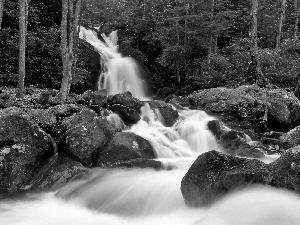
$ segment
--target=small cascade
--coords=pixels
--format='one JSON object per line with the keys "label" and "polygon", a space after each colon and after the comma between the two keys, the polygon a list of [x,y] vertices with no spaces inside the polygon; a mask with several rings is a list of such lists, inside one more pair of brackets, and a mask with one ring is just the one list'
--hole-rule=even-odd
{"label": "small cascade", "polygon": [[106,89],[109,95],[112,95],[129,91],[136,97],[140,99],[145,99],[147,98],[145,90],[146,90],[146,86],[145,82],[141,78],[140,71],[138,65],[133,58],[129,57],[122,57],[120,53],[118,53],[117,36],[117,31],[113,31],[109,36],[102,34],[104,42],[98,39],[97,35],[94,31],[85,29],[84,27],[80,27],[80,32],[79,37],[83,39],[93,46],[95,49],[101,56],[102,72],[100,76],[98,85],[99,89]]}
{"label": "small cascade", "polygon": [[166,167],[179,168],[183,168],[188,169],[191,164],[199,154],[212,150],[218,150],[220,149],[214,137],[207,128],[207,122],[215,118],[208,116],[205,112],[197,110],[182,110],[180,113],[180,120],[172,127],[165,127],[159,119],[162,119],[160,113],[152,110],[147,103],[141,108],[142,115],[142,119],[127,132],[132,132],[148,140],[154,148],[156,156],[160,161],[164,163]]}

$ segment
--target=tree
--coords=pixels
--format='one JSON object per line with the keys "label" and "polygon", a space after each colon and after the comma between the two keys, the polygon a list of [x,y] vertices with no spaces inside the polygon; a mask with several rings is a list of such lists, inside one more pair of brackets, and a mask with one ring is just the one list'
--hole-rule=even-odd
{"label": "tree", "polygon": [[286,0],[278,0],[279,2],[278,1],[279,6],[278,21],[277,27],[276,42],[275,48],[278,50],[280,47],[281,40],[281,36],[283,24],[284,19],[285,15],[285,12]]}
{"label": "tree", "polygon": [[[213,45],[213,33],[212,29],[210,29],[209,34],[208,46],[208,50],[207,59],[209,65],[210,63],[211,57]],[[215,0],[211,0],[211,13],[210,17],[212,21],[214,18],[214,10]]]}
{"label": "tree", "polygon": [[250,52],[252,64],[254,69],[253,74],[254,72],[254,78],[256,84],[258,81],[259,76],[263,77],[262,76],[262,73],[259,59],[258,54],[257,32],[257,18],[258,4],[258,0],[252,0],[251,9],[251,28],[250,32],[251,40],[251,47]]}
{"label": "tree", "polygon": [[79,18],[80,14],[81,4],[81,0],[62,0],[62,11],[61,34],[61,50],[63,66],[63,76],[60,90],[59,95],[60,100],[65,100],[69,92],[72,79],[72,69],[74,61],[74,56],[73,52],[74,40],[76,34],[77,36]]}
{"label": "tree", "polygon": [[27,11],[26,13],[27,5],[27,0],[19,0],[19,69],[18,88],[18,96],[19,98],[23,98],[24,96],[24,90],[25,70],[25,59],[26,41],[26,30],[27,26],[26,17]]}
{"label": "tree", "polygon": [[294,12],[295,16],[294,21],[294,38],[296,39],[298,34],[298,30],[299,16],[299,0],[294,0]]}
{"label": "tree", "polygon": [[4,8],[5,0],[0,0],[0,29],[1,31],[2,24],[2,20]]}

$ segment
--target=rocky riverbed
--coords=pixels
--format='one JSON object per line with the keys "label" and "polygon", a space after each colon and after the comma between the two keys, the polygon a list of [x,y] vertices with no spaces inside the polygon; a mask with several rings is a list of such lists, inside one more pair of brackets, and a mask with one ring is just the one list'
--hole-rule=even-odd
{"label": "rocky riverbed", "polygon": [[[293,190],[300,193],[300,148],[299,115],[300,102],[293,94],[280,89],[261,88],[254,86],[242,86],[236,89],[218,88],[200,91],[187,96],[172,98],[169,103],[162,101],[141,101],[133,97],[130,92],[108,96],[105,90],[97,91],[88,91],[81,95],[71,95],[66,102],[59,102],[56,97],[57,91],[53,90],[48,91],[31,88],[27,88],[25,99],[16,99],[14,89],[2,88],[0,96],[0,194],[4,196],[22,191],[41,191],[56,190],[77,177],[83,178],[89,172],[90,168],[141,167],[149,167],[157,170],[164,169],[160,161],[155,160],[156,156],[153,145],[146,139],[138,135],[124,131],[142,119],[141,108],[147,103],[160,120],[164,126],[178,128],[180,110],[187,106],[194,109],[204,110],[216,118],[207,122],[207,128],[215,137],[223,152],[213,150],[200,155],[183,178],[181,188],[184,200],[188,206],[198,206],[209,205],[221,196],[234,190],[256,183]],[[282,154],[277,160],[269,164],[263,163],[260,159],[271,154]]]}

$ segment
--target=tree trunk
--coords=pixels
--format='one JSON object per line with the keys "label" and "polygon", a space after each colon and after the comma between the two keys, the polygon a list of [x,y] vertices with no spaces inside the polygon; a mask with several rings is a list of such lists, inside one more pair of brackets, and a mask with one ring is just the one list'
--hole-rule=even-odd
{"label": "tree trunk", "polygon": [[4,8],[5,0],[0,0],[0,31],[2,27],[2,21]]}
{"label": "tree trunk", "polygon": [[218,48],[217,45],[218,38],[218,34],[216,33],[213,38],[213,51],[212,51],[214,56],[215,54],[216,56]]}
{"label": "tree trunk", "polygon": [[19,68],[18,87],[18,91],[17,95],[19,98],[23,98],[24,96],[24,91],[25,69],[25,59],[26,39],[26,7],[27,1],[25,0],[19,0]]}
{"label": "tree trunk", "polygon": [[184,48],[186,52],[187,46],[187,40],[188,38],[187,33],[188,21],[189,7],[189,3],[187,3],[186,7],[185,5],[186,9],[185,24],[185,31],[184,40],[184,44],[185,48]]}
{"label": "tree trunk", "polygon": [[63,65],[63,76],[59,96],[62,101],[66,99],[69,92],[72,79],[72,68],[74,60],[73,52],[74,38],[77,33],[81,4],[81,0],[62,0],[62,11],[61,34],[61,49]]}
{"label": "tree trunk", "polygon": [[294,93],[296,97],[300,100],[300,76],[298,79],[298,82],[295,89]]}
{"label": "tree trunk", "polygon": [[279,6],[278,18],[278,22],[276,38],[276,43],[275,47],[277,50],[280,49],[281,36],[283,23],[285,15],[285,12],[286,0],[278,0]]}
{"label": "tree trunk", "polygon": [[254,79],[255,83],[258,83],[259,76],[263,77],[262,76],[262,73],[259,59],[258,54],[257,34],[257,18],[258,4],[258,0],[252,0],[251,13],[251,28],[250,32],[251,36],[251,48],[250,53],[252,62],[255,66],[255,72],[254,70],[255,75]]}
{"label": "tree trunk", "polygon": [[[207,62],[209,66],[211,62],[211,58],[213,46],[213,32],[211,27],[209,33],[208,47]],[[210,17],[211,21],[212,22],[214,18],[214,9],[215,1],[213,0],[211,0],[211,13]]]}
{"label": "tree trunk", "polygon": [[298,35],[298,31],[299,15],[299,0],[294,0],[294,11],[295,15],[294,24],[294,38],[296,39]]}

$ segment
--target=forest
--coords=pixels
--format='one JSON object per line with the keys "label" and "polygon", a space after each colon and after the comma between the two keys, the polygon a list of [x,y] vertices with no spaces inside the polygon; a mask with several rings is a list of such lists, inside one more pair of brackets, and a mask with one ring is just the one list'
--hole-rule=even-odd
{"label": "forest", "polygon": [[[257,84],[263,86],[271,85],[293,91],[299,97],[300,50],[299,31],[299,0],[164,0],[65,0],[61,1],[53,0],[0,0],[0,85],[5,86],[20,87],[20,71],[24,70],[23,77],[25,87],[33,86],[41,88],[58,89],[66,82],[66,92],[82,93],[89,88],[86,83],[91,73],[91,68],[83,57],[84,49],[76,31],[77,26],[83,26],[101,33],[109,34],[112,30],[118,30],[119,50],[123,56],[130,56],[137,60],[153,93],[165,97],[171,94],[180,95],[185,95],[197,90],[223,86],[228,87],[235,87],[245,84]],[[23,48],[24,54],[24,64],[20,64],[21,31],[24,37],[26,48]],[[68,58],[70,64],[63,64],[63,57]],[[68,69],[69,78],[64,81],[63,77]],[[20,29],[23,23],[26,29]],[[63,46],[66,41],[68,46]],[[66,27],[67,33],[63,32]],[[67,47],[71,52],[66,51]]]}

